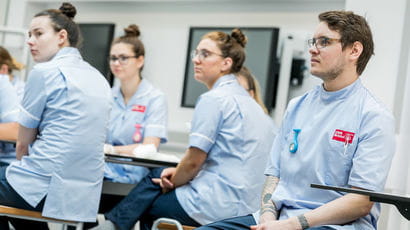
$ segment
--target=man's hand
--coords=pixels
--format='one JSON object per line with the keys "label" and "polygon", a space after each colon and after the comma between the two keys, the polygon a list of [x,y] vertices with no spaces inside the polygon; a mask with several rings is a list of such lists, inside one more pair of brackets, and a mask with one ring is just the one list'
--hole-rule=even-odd
{"label": "man's hand", "polygon": [[295,217],[291,217],[291,218],[284,220],[280,220],[276,221],[276,220],[267,221],[267,222],[256,225],[250,227],[251,230],[300,230],[301,228],[301,226],[300,225]]}
{"label": "man's hand", "polygon": [[175,185],[171,182],[171,178],[175,175],[176,169],[177,168],[167,168],[163,170],[161,174],[161,178],[153,178],[152,180],[155,184],[159,184],[161,186],[163,193],[169,192],[175,188]]}

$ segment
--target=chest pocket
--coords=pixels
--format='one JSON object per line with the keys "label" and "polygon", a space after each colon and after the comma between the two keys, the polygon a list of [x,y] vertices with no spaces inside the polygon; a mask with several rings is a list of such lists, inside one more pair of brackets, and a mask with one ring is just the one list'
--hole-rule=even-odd
{"label": "chest pocket", "polygon": [[125,119],[128,119],[133,122],[131,123],[137,124],[141,124],[141,126],[144,122],[145,118],[145,113],[138,112],[134,111],[128,111],[127,114],[127,118]]}
{"label": "chest pocket", "polygon": [[[357,147],[358,137],[356,133],[354,136],[349,136],[342,139],[338,139],[334,137],[336,130],[335,132],[330,133],[327,144],[327,153],[324,154],[327,156],[327,162],[325,176],[325,180],[327,184],[332,185],[339,186],[343,186],[347,185],[349,180],[350,170],[352,166],[352,161],[354,153]],[[351,140],[348,138],[352,138]]]}

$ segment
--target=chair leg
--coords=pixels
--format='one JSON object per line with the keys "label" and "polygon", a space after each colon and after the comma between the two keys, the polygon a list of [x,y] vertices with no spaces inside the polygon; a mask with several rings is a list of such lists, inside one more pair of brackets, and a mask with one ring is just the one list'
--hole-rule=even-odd
{"label": "chair leg", "polygon": [[83,223],[81,222],[77,224],[76,229],[77,230],[83,230]]}

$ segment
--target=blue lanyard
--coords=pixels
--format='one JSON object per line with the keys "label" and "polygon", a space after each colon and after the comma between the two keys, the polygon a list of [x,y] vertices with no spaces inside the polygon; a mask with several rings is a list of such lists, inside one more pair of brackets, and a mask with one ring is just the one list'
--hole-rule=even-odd
{"label": "blue lanyard", "polygon": [[293,129],[294,133],[293,143],[292,141],[290,145],[289,144],[289,149],[290,153],[294,154],[295,153],[297,152],[298,148],[298,136],[301,131],[301,129]]}

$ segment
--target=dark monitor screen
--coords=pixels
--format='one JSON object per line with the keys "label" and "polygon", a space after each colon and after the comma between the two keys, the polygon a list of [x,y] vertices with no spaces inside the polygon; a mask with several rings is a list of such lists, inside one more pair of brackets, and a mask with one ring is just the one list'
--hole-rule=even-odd
{"label": "dark monitor screen", "polygon": [[107,78],[107,79],[111,86],[113,82],[112,76],[110,73],[108,58],[110,50],[111,43],[113,39],[114,34],[115,24],[102,24],[82,23],[78,23],[83,37],[83,43],[81,47],[80,46],[80,51],[84,59],[97,69]]}
{"label": "dark monitor screen", "polygon": [[[248,41],[245,47],[246,57],[244,65],[248,67],[252,73],[257,79],[261,87],[261,94],[264,102],[269,111],[274,107],[279,68],[278,67],[277,52],[279,32],[279,28],[264,28],[257,27],[253,28],[240,28],[247,37]],[[197,99],[201,94],[207,91],[207,88],[202,84],[196,81],[193,76],[194,76],[193,64],[190,57],[190,52],[196,48],[203,35],[211,31],[221,31],[230,34],[234,27],[226,27],[222,28],[216,27],[191,27],[190,30],[186,65],[182,100],[181,105],[183,107],[194,107]]]}

